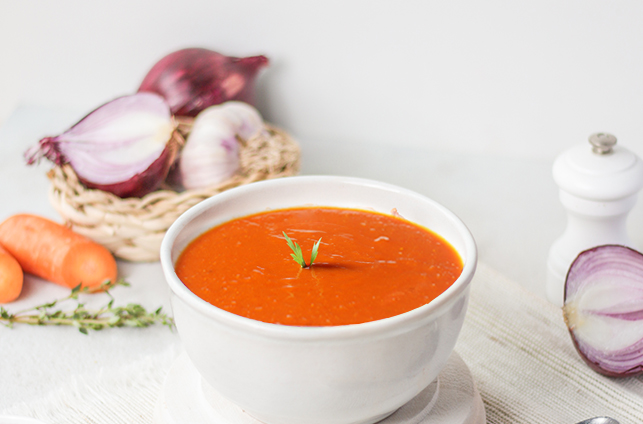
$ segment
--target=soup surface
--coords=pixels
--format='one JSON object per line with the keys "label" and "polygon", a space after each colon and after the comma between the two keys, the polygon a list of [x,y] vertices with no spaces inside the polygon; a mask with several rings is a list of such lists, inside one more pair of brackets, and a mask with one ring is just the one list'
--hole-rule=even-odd
{"label": "soup surface", "polygon": [[[463,265],[458,253],[440,236],[400,217],[367,211],[326,207],[303,207],[261,213],[233,220],[213,228],[196,238],[181,254],[175,266],[178,277],[196,295],[217,307],[238,315],[265,322],[301,326],[325,326],[355,324],[386,318],[406,312],[428,303],[449,287],[460,275]],[[292,259],[290,250],[282,231],[301,247],[308,265],[313,244],[321,237],[318,255],[312,267],[303,268]]]}

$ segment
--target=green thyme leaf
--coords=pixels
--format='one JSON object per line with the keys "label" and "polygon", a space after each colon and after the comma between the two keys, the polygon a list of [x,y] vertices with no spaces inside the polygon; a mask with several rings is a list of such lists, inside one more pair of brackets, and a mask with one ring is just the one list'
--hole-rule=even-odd
{"label": "green thyme leaf", "polygon": [[[143,306],[136,304],[129,304],[124,307],[114,307],[114,299],[109,292],[111,288],[119,285],[126,286],[131,285],[121,279],[114,282],[107,281],[100,286],[104,294],[110,298],[109,302],[104,306],[96,310],[89,310],[78,299],[79,294],[91,292],[88,288],[84,288],[79,285],[73,288],[68,296],[48,303],[14,313],[9,313],[5,308],[0,308],[0,322],[10,328],[16,323],[35,325],[63,325],[74,326],[83,334],[88,334],[89,330],[100,330],[107,327],[146,327],[158,323],[172,328],[174,323],[172,318],[161,312],[161,307],[152,312],[148,312]],[[50,311],[51,308],[63,302],[71,300],[76,302],[75,308],[71,311],[65,310]]]}
{"label": "green thyme leaf", "polygon": [[316,258],[318,253],[318,249],[321,241],[321,238],[315,243],[312,250],[310,263],[311,264],[307,265],[303,257],[302,250],[298,243],[293,242],[288,235],[284,232],[282,232],[289,246],[293,252],[290,256],[303,268],[305,268],[312,265]]}

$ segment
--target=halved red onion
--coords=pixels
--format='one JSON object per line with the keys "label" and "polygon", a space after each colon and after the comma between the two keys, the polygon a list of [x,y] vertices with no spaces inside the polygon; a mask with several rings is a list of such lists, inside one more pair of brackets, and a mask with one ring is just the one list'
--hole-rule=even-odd
{"label": "halved red onion", "polygon": [[167,104],[161,96],[151,93],[139,93],[118,98],[99,107],[86,116],[68,130],[58,136],[42,138],[38,145],[24,153],[28,164],[32,164],[44,157],[58,165],[69,163],[84,186],[110,192],[120,197],[140,197],[158,188],[164,180],[176,156],[179,145],[176,131],[177,125]]}
{"label": "halved red onion", "polygon": [[603,245],[582,252],[571,265],[566,280],[563,313],[574,344],[580,355],[591,368],[602,374],[615,377],[623,377],[643,373],[643,254],[625,246],[615,245]]}
{"label": "halved red onion", "polygon": [[216,105],[230,100],[237,100],[254,105],[254,82],[259,71],[268,65],[268,59],[264,56],[257,56],[240,58],[226,56],[211,50],[200,48],[187,48],[169,54],[158,61],[150,70],[139,87],[139,92],[152,92],[157,93],[164,97],[170,106],[172,113],[178,116],[189,116],[194,117],[201,111],[210,106]]}

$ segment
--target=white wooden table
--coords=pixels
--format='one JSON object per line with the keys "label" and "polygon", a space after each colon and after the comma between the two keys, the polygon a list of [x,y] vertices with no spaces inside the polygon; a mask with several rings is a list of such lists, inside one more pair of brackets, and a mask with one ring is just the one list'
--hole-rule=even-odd
{"label": "white wooden table", "polygon": [[[337,174],[377,179],[409,188],[435,199],[456,213],[470,228],[478,244],[480,260],[544,298],[547,253],[550,245],[565,228],[565,213],[558,201],[557,189],[551,177],[551,162],[542,160],[519,160],[508,158],[472,156],[433,151],[428,136],[426,149],[413,149],[352,143],[348,140],[298,140],[302,148],[302,174]],[[181,343],[176,333],[160,326],[141,329],[110,329],[84,336],[73,328],[16,326],[12,329],[0,327],[0,411],[17,403],[42,397],[65,381],[100,368],[108,372],[112,368]],[[48,182],[45,175],[50,166],[46,162],[35,168],[26,166],[21,154],[42,137],[59,133],[75,122],[84,113],[35,107],[21,107],[15,111],[0,130],[0,220],[19,212],[35,213],[62,221],[47,200]],[[150,308],[162,306],[170,313],[167,289],[158,263],[137,264],[119,261],[119,273],[133,285],[112,290],[117,304],[136,302]],[[19,301],[7,306],[13,311],[67,295],[68,290],[28,275]],[[633,239],[639,245],[643,245],[643,207],[639,203],[631,214],[629,223]]]}

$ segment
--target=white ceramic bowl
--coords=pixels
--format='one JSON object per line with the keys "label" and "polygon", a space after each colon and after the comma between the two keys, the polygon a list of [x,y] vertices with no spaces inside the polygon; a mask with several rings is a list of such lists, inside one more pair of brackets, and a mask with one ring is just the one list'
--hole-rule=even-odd
{"label": "white ceramic bowl", "polygon": [[[470,284],[476,267],[477,255],[475,243],[468,229],[454,214],[436,202],[414,192],[388,184],[356,178],[324,176],[302,176],[257,182],[221,193],[198,204],[179,217],[169,229],[162,243],[160,256],[163,270],[171,291],[171,301],[176,326],[186,352],[205,381],[231,401],[259,420],[269,424],[336,424],[373,423],[387,416],[414,397],[437,377],[453,349],[466,313]],[[297,327],[265,323],[238,316],[215,307],[190,292],[176,276],[173,265],[188,243],[208,229],[231,219],[262,211],[303,205],[350,207],[389,213],[395,208],[403,217],[438,233],[453,245],[464,261],[463,272],[453,285],[432,302],[409,312],[386,319],[361,324],[329,327]]]}

